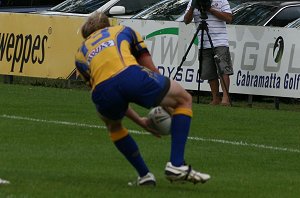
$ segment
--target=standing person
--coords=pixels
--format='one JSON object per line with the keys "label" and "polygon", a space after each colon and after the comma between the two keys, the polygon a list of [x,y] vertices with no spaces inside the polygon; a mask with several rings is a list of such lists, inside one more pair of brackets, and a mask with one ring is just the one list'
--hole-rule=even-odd
{"label": "standing person", "polygon": [[156,185],[156,181],[154,176],[149,170],[140,153],[136,143],[122,124],[123,117],[126,116],[132,120],[137,124],[154,135],[159,136],[154,130],[149,127],[150,122],[148,118],[139,116],[133,109],[129,107],[129,103],[135,103],[146,108],[150,108],[159,105],[174,109],[172,117],[171,134],[171,148],[170,161],[166,163],[165,172],[166,178],[171,181],[187,181],[195,183],[199,182],[203,183],[210,179],[209,175],[195,171],[189,166],[184,164],[184,151],[189,131],[192,114],[192,99],[190,94],[182,88],[179,84],[160,74],[154,64],[146,46],[140,34],[129,27],[123,26],[110,26],[109,21],[106,15],[100,12],[94,12],[82,26],[81,31],[84,41],[78,50],[76,57],[76,67],[83,78],[92,89],[92,100],[95,105],[100,117],[105,123],[111,139],[114,144],[136,170],[139,175],[135,185]]}
{"label": "standing person", "polygon": [[[210,36],[211,36],[213,44],[216,53],[220,59],[220,63],[219,63],[221,71],[220,72],[223,77],[225,85],[221,84],[223,95],[222,99],[220,98],[219,91],[219,78],[217,72],[216,66],[213,57],[212,48],[206,33],[204,36],[203,41],[202,71],[201,74],[201,79],[208,80],[211,90],[212,96],[212,100],[209,104],[216,105],[221,104],[226,106],[230,106],[230,101],[229,96],[224,86],[229,90],[230,80],[229,75],[233,75],[233,71],[229,48],[228,36],[227,34],[226,23],[230,23],[232,20],[232,13],[229,4],[227,0],[211,0],[211,5],[207,5],[206,10],[203,10],[207,16],[206,23],[207,21]],[[187,25],[192,21],[193,17],[197,27],[201,21],[201,16],[199,4],[201,0],[190,0],[184,17],[184,21]],[[200,30],[198,34],[199,44],[199,49],[200,51],[201,32]]]}

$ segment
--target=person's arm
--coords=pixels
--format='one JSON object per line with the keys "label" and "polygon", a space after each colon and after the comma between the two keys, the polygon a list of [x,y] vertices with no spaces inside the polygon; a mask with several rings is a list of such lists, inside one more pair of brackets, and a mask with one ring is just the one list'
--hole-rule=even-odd
{"label": "person's arm", "polygon": [[184,17],[184,23],[187,24],[191,23],[192,19],[193,21],[193,15],[194,9],[191,5],[190,8],[185,14]]}
{"label": "person's arm", "polygon": [[227,23],[231,23],[232,19],[232,14],[230,13],[225,12],[221,12],[217,10],[213,9],[215,8],[211,8],[207,11],[209,12],[216,17],[221,20],[226,22]]}
{"label": "person's arm", "polygon": [[140,117],[139,114],[130,107],[128,107],[126,114],[127,117],[140,126],[152,134],[157,137],[161,137],[154,129],[150,128],[150,120],[148,118],[144,117]]}
{"label": "person's arm", "polygon": [[144,123],[142,119],[137,112],[136,112],[130,107],[128,107],[128,109],[126,113],[126,116],[140,126],[142,126],[143,128]]}
{"label": "person's arm", "polygon": [[136,59],[139,65],[143,66],[154,72],[160,73],[159,72],[159,71],[155,66],[152,59],[151,55],[148,50],[146,45],[142,37],[139,32],[132,30],[134,29],[128,28],[132,31],[132,35],[136,35],[132,37],[131,50],[131,52]]}

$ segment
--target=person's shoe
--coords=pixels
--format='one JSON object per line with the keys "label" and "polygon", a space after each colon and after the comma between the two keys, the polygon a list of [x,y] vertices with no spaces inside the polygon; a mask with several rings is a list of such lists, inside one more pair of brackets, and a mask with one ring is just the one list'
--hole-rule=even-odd
{"label": "person's shoe", "polygon": [[10,184],[10,182],[6,180],[4,180],[0,178],[0,185],[3,184]]}
{"label": "person's shoe", "polygon": [[179,167],[176,167],[171,164],[171,162],[169,162],[166,164],[165,171],[165,175],[167,179],[171,182],[183,182],[187,181],[191,182],[195,184],[201,182],[201,183],[205,183],[207,181],[211,178],[210,175],[193,170],[191,166],[189,165],[183,165]]}
{"label": "person's shoe", "polygon": [[128,182],[128,185],[131,186],[156,186],[156,180],[153,174],[149,172],[144,176],[142,177],[138,177],[136,181],[130,182]]}

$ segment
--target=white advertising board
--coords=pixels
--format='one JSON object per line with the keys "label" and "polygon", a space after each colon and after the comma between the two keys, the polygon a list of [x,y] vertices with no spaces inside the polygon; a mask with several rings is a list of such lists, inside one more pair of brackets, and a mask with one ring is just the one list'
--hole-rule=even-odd
{"label": "white advertising board", "polygon": [[[230,44],[230,50],[234,67],[234,75],[231,76],[231,81],[230,92],[257,95],[263,95],[300,98],[300,41],[299,37],[300,33],[300,29],[295,29],[268,27],[244,26],[239,26],[227,25]],[[198,82],[197,77],[199,65],[198,56],[197,38],[187,54],[187,49],[193,38],[196,28],[194,24],[185,25],[184,23],[178,22],[131,20],[123,20],[118,23],[132,27],[143,35],[154,60],[160,71],[166,76],[173,78],[176,72],[178,67],[183,60],[182,69],[175,78],[185,89],[194,90],[198,90]],[[208,81],[200,82],[200,90],[209,91]]]}
{"label": "white advertising board", "polygon": [[[85,18],[75,17],[1,13],[0,18],[3,28],[0,32],[0,74],[52,78],[68,78],[73,75],[75,70],[74,61],[74,55],[82,39],[77,32]],[[300,29],[248,26],[241,26],[227,25],[231,55],[234,67],[234,73],[231,77],[230,93],[234,93],[288,97],[300,98]],[[147,44],[154,61],[161,73],[173,79],[179,66],[183,62],[181,69],[175,79],[187,90],[198,90],[198,72],[199,67],[198,54],[198,38],[191,44],[197,27],[193,24],[186,25],[182,22],[121,19],[115,19],[111,21],[113,25],[120,24],[129,26],[141,33]],[[210,91],[207,81],[200,81],[200,91]],[[187,50],[190,43],[192,48]],[[14,21],[14,26],[9,25]]]}

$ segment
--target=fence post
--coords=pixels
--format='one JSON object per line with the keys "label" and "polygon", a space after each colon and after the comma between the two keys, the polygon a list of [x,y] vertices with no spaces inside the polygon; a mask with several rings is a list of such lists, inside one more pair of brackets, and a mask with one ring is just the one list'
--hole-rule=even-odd
{"label": "fence post", "polygon": [[4,78],[4,84],[13,84],[13,75],[5,75],[3,76]]}
{"label": "fence post", "polygon": [[274,97],[274,101],[275,109],[278,110],[279,110],[279,107],[280,101],[279,97]]}
{"label": "fence post", "polygon": [[253,102],[253,95],[248,95],[248,107],[252,108]]}

